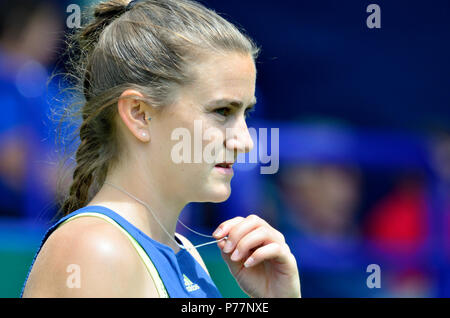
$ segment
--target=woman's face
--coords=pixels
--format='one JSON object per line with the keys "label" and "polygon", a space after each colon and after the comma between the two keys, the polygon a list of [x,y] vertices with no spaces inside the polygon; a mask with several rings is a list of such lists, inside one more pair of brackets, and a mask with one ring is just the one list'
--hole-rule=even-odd
{"label": "woman's face", "polygon": [[[250,151],[254,146],[246,124],[246,115],[256,101],[254,95],[255,91],[256,71],[252,56],[235,53],[229,53],[222,55],[214,55],[200,61],[193,66],[197,77],[195,82],[179,89],[176,101],[155,114],[149,125],[151,140],[149,144],[152,174],[156,173],[165,190],[187,202],[220,202],[226,200],[231,192],[230,183],[234,170],[217,167],[217,163],[234,163],[238,154]],[[243,103],[239,107],[236,103]]]}

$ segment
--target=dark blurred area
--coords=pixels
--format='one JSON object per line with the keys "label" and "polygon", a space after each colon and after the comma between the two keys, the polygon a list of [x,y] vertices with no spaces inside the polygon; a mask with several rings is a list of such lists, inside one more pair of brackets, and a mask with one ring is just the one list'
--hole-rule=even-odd
{"label": "dark blurred area", "polygon": [[46,1],[20,0],[17,1],[3,1],[0,5],[0,92],[3,101],[2,105],[3,115],[0,120],[0,203],[0,211],[3,216],[35,218],[33,217],[48,217],[39,213],[42,208],[51,209],[55,191],[55,165],[50,161],[55,147],[51,123],[48,119],[51,96],[55,87],[46,85],[58,57],[58,45],[62,40],[61,36],[64,28],[64,12],[60,6],[55,3]]}
{"label": "dark blurred area", "polygon": [[[258,214],[283,233],[299,264],[303,297],[450,297],[450,82],[449,1],[375,1],[381,7],[381,29],[369,29],[366,24],[368,1],[208,1],[200,1],[245,30],[262,49],[257,65],[257,107],[248,122],[249,128],[279,128],[279,170],[274,174],[260,174],[261,164],[236,164],[230,200],[220,204],[190,203],[179,219],[202,233],[209,233],[224,220],[239,215]],[[0,2],[0,93],[4,115],[0,117],[0,229],[1,297],[16,297],[41,236],[56,211],[55,196],[60,189],[56,189],[56,154],[58,147],[54,139],[55,124],[49,120],[49,110],[64,83],[47,81],[52,72],[64,72],[60,61],[64,48],[64,31],[68,31],[66,8],[73,3],[82,6],[89,2],[15,0]],[[223,265],[213,245],[199,250],[224,297],[240,292],[225,277]],[[368,288],[369,264],[380,265],[381,288]],[[194,242],[199,239],[180,228],[181,232]]]}

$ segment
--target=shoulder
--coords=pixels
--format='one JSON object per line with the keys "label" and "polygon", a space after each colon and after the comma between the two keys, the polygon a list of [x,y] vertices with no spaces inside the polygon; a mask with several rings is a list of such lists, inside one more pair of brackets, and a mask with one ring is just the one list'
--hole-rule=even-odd
{"label": "shoulder", "polygon": [[86,216],[72,220],[60,226],[52,232],[39,252],[29,276],[23,297],[140,297],[140,292],[144,290],[142,277],[146,274],[137,253],[129,240],[118,228],[98,218]]}
{"label": "shoulder", "polygon": [[198,251],[194,248],[193,249],[193,244],[185,237],[178,233],[176,233],[176,235],[182,242],[185,247],[191,247],[192,249],[189,250],[190,253],[204,269],[207,274],[210,275],[204,262],[201,256]]}

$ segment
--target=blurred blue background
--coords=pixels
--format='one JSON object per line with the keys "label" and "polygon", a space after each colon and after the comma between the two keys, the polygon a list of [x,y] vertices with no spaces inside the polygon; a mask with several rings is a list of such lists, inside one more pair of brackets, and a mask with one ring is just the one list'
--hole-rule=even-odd
{"label": "blurred blue background", "polygon": [[[189,204],[179,219],[202,233],[209,233],[224,220],[239,215],[258,214],[283,233],[297,259],[304,297],[450,297],[450,60],[450,3],[446,1],[342,1],[204,0],[204,4],[245,30],[262,49],[257,65],[257,106],[247,126],[257,128],[279,128],[279,170],[274,174],[260,174],[261,163],[236,165],[230,200],[220,204]],[[55,125],[50,119],[50,109],[64,84],[56,79],[46,85],[51,72],[64,72],[61,61],[68,16],[66,9],[69,4],[85,5],[89,1],[70,1],[16,0],[0,2],[0,94],[2,102],[0,121],[0,297],[17,297],[35,252],[57,209],[55,198],[61,189],[56,188],[56,164],[58,147],[55,143]],[[215,245],[199,249],[224,297],[245,296],[231,278]],[[368,29],[366,8],[373,2],[381,7],[381,29]],[[381,288],[368,288],[369,264],[379,264],[381,272]],[[196,243],[204,242],[180,227],[180,232]]]}

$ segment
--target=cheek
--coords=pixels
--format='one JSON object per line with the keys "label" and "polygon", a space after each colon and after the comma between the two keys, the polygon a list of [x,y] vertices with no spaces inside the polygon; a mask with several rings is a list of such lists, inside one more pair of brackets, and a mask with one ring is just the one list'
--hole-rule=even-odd
{"label": "cheek", "polygon": [[[213,119],[207,117],[208,115],[198,113],[194,109],[189,112],[171,112],[166,114],[158,127],[154,127],[158,130],[156,143],[155,150],[160,152],[159,157],[163,160],[167,161],[167,168],[173,169],[178,173],[183,173],[197,179],[207,176],[211,172],[211,168],[215,163],[216,159],[223,152],[224,144],[225,132],[220,129]],[[172,155],[177,156],[178,160],[173,160]],[[182,156],[184,162],[178,163]]]}
{"label": "cheek", "polygon": [[225,147],[225,132],[216,126],[211,125],[205,129],[203,133],[204,135],[204,139],[202,143],[203,153],[203,157],[205,162],[211,165],[222,161],[226,158],[224,157]]}

